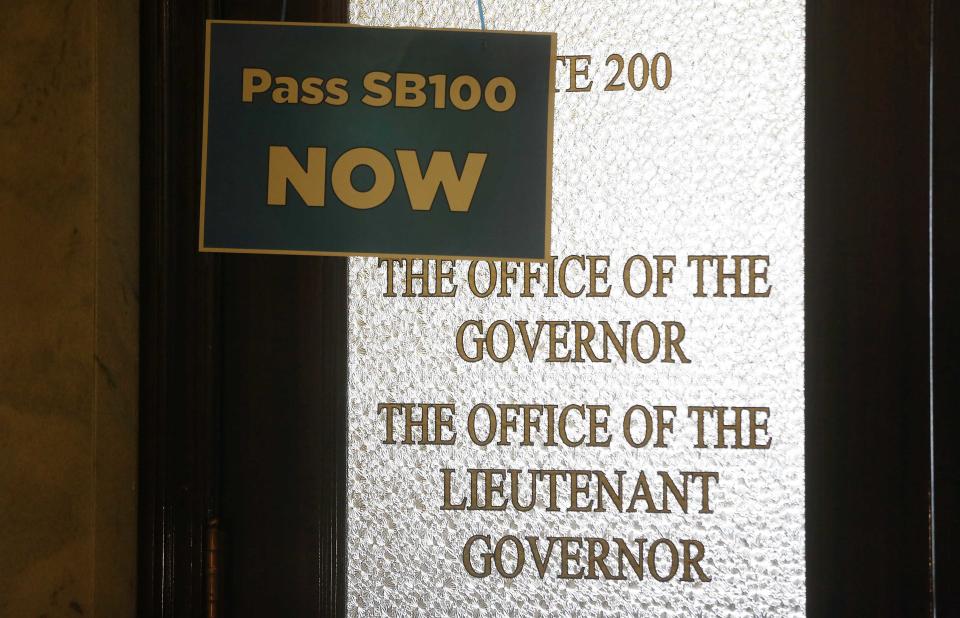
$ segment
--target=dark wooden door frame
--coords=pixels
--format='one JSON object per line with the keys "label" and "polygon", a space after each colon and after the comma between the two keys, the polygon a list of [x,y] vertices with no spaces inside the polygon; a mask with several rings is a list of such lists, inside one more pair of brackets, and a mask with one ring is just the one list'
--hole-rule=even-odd
{"label": "dark wooden door frame", "polygon": [[960,124],[960,3],[949,0],[935,0],[934,7],[932,90],[932,136],[931,187],[933,290],[932,323],[934,464],[934,519],[936,603],[939,616],[960,616],[960,521],[960,421],[956,409],[960,378],[960,263]]}
{"label": "dark wooden door frame", "polygon": [[[204,616],[210,591],[204,573],[208,522],[218,517],[223,531],[221,611],[230,616],[332,616],[345,614],[346,324],[347,281],[344,259],[266,256],[224,256],[197,253],[198,173],[204,18],[278,19],[285,4],[288,20],[345,21],[347,0],[144,0],[141,5],[142,184],[140,510],[138,616],[162,618]],[[809,616],[921,616],[929,611],[932,589],[930,558],[929,294],[930,104],[956,138],[956,83],[930,97],[931,19],[929,2],[884,0],[864,4],[810,0],[807,21],[807,209],[806,250],[807,544]],[[957,139],[933,143],[945,180],[934,187],[934,216],[957,228],[938,204],[957,204]],[[939,539],[948,539],[957,512],[956,486],[944,485],[958,469],[949,444],[938,443],[938,461],[948,462],[937,477]],[[956,76],[956,9],[939,2],[937,71]],[[942,352],[937,400],[956,379],[956,357]],[[956,305],[956,293],[938,296],[937,315],[946,317]],[[955,257],[953,235],[939,241],[937,262]],[[940,566],[956,560],[946,545],[937,553]],[[937,331],[953,324],[943,317]]]}
{"label": "dark wooden door frame", "polygon": [[212,587],[204,576],[209,523],[219,521],[219,567],[221,616],[278,616],[343,615],[345,594],[346,304],[346,259],[199,254],[197,233],[204,19],[217,18],[345,22],[345,0],[144,0],[141,5],[142,123],[141,386],[138,616],[161,618],[206,616]]}
{"label": "dark wooden door frame", "polygon": [[806,241],[806,426],[808,611],[813,616],[927,616],[931,606],[930,537],[929,240],[930,3],[926,0],[857,3],[822,0],[807,3]]}

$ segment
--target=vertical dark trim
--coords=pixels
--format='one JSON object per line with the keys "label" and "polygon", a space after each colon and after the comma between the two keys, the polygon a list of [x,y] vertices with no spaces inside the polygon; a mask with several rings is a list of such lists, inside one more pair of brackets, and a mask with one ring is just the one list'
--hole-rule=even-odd
{"label": "vertical dark trim", "polygon": [[[347,261],[343,258],[241,255],[223,255],[221,284],[223,356],[222,480],[219,513],[226,535],[224,566],[224,615],[234,618],[271,616],[345,616],[345,562],[347,330]],[[346,4],[305,0],[286,0],[287,21],[345,21]],[[283,3],[258,0],[221,0],[223,19],[279,19]]]}
{"label": "vertical dark trim", "polygon": [[138,616],[154,617],[198,616],[203,606],[202,555],[211,462],[212,427],[217,397],[217,349],[215,332],[217,261],[197,253],[196,216],[200,122],[199,106],[202,76],[196,60],[202,47],[202,25],[207,12],[206,2],[141,2],[141,347]]}
{"label": "vertical dark trim", "polygon": [[812,616],[924,616],[930,613],[929,459],[928,209],[930,9],[928,1],[879,0],[865,4],[819,0],[808,3],[807,38],[806,376],[808,613]]}
{"label": "vertical dark trim", "polygon": [[[196,251],[204,23],[207,17],[279,19],[281,2],[262,0],[144,0],[141,4],[141,386],[138,616],[162,618],[201,617],[205,609],[204,546],[207,521],[220,517],[223,616],[328,616],[345,614],[346,318],[346,262],[342,259],[207,255]],[[345,21],[346,0],[288,0],[288,20]]]}
{"label": "vertical dark trim", "polygon": [[956,409],[960,363],[960,268],[960,134],[960,3],[950,0],[936,0],[934,12],[933,97],[933,276],[933,374],[934,408],[935,551],[938,616],[960,616],[960,502],[960,423]]}
{"label": "vertical dark trim", "polygon": [[220,516],[226,533],[224,569],[224,615],[233,617],[312,616],[319,607],[321,616],[342,615],[342,520],[345,459],[346,293],[331,294],[331,290],[346,291],[345,259],[274,256],[223,256],[223,281],[223,479]]}

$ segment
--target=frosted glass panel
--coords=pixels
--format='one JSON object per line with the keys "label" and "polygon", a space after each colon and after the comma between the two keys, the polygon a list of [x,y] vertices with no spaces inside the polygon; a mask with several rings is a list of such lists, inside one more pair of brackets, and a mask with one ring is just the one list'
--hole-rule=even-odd
{"label": "frosted glass panel", "polygon": [[[678,2],[484,1],[487,29],[558,32],[552,224],[554,262],[542,265],[492,262],[382,263],[375,259],[350,259],[350,350],[348,488],[348,605],[353,616],[797,616],[805,614],[804,518],[803,265],[804,5],[797,0]],[[353,23],[478,29],[477,5],[473,0],[351,1]],[[407,275],[422,272],[448,296],[423,297],[423,277]]]}

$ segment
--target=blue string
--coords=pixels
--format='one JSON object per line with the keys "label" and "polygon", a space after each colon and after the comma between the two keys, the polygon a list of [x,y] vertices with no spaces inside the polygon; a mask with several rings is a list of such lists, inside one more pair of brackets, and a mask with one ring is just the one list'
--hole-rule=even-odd
{"label": "blue string", "polygon": [[483,0],[477,0],[477,3],[479,14],[481,29],[485,31],[485,21],[483,4]]}

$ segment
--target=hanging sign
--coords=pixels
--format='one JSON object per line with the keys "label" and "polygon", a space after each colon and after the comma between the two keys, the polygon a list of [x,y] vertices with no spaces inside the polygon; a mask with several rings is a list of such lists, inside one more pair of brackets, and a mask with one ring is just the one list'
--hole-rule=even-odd
{"label": "hanging sign", "polygon": [[207,28],[201,192],[200,250],[213,252],[510,258],[519,260],[542,259],[549,255],[555,34],[400,28],[376,28],[318,24],[210,21]]}

